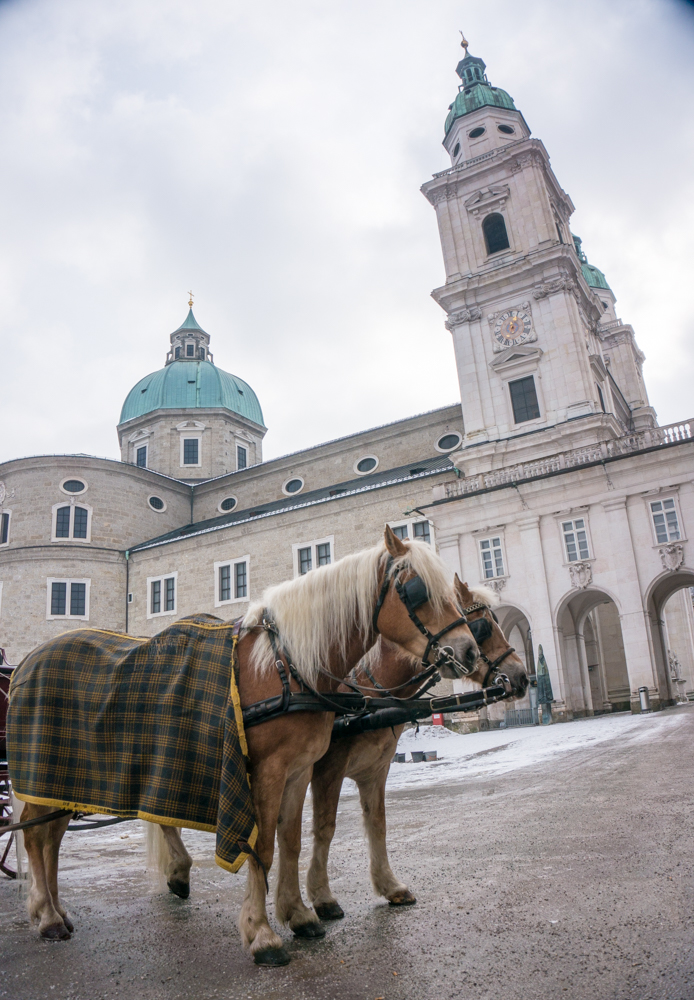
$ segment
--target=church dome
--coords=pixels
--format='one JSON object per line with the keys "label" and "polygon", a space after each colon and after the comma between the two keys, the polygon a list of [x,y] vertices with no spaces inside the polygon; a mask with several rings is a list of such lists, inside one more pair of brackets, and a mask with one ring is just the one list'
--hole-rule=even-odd
{"label": "church dome", "polygon": [[507,92],[490,84],[485,73],[486,65],[482,59],[471,55],[467,50],[467,41],[463,40],[463,46],[466,52],[464,59],[459,62],[456,71],[462,82],[461,88],[453,103],[449,107],[449,113],[446,119],[445,130],[446,136],[456,120],[482,107],[488,106],[517,111],[512,98]]}
{"label": "church dome", "polygon": [[210,337],[199,325],[193,314],[191,298],[187,317],[182,325],[170,335],[171,347],[167,355],[165,368],[143,377],[130,391],[123,405],[119,425],[160,409],[183,409],[222,408],[237,414],[264,428],[263,415],[258,399],[251,387],[242,380],[216,367],[209,349]]}

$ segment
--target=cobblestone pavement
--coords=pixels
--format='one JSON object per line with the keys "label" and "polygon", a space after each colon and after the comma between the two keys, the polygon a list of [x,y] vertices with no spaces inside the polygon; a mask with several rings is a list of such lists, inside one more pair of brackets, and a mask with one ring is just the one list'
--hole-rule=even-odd
{"label": "cobblestone pavement", "polygon": [[[396,910],[371,894],[357,797],[348,791],[342,801],[332,859],[332,884],[348,916],[329,925],[325,941],[288,941],[293,961],[286,969],[257,969],[241,949],[236,924],[245,877],[228,875],[212,863],[212,837],[187,830],[184,835],[195,860],[190,900],[182,902],[154,885],[145,871],[142,836],[136,823],[101,832],[66,836],[61,879],[66,903],[78,928],[70,943],[43,943],[25,917],[23,885],[0,878],[0,997],[12,1000],[131,998],[135,1000],[327,1000],[479,1000],[542,1000],[564,996],[577,1000],[694,1000],[694,848],[692,782],[694,755],[694,705],[639,718],[639,724],[603,740],[605,718],[562,726],[568,741],[575,726],[595,726],[596,739],[545,758],[534,753],[503,774],[485,768],[496,749],[485,749],[463,780],[440,781],[402,785],[388,793],[390,851],[394,869],[418,895],[418,905]],[[468,736],[471,761],[483,743],[481,734]],[[506,753],[520,731],[506,732]],[[543,738],[523,732],[523,746]],[[311,811],[308,807],[304,831],[307,844]]]}

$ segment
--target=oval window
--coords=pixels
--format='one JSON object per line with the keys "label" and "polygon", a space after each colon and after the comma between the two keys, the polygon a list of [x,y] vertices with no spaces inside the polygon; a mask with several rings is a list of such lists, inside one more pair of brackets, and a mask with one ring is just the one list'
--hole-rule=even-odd
{"label": "oval window", "polygon": [[480,137],[485,133],[486,129],[483,127],[477,127],[472,130],[469,134],[469,138],[474,139]]}
{"label": "oval window", "polygon": [[298,493],[304,487],[304,481],[300,478],[293,478],[284,483],[283,490],[285,493],[290,495]]}
{"label": "oval window", "polygon": [[67,479],[61,485],[61,489],[65,492],[73,494],[82,493],[87,489],[87,485],[83,481],[76,479]]}
{"label": "oval window", "polygon": [[510,135],[515,133],[515,129],[511,126],[504,124],[499,124],[497,127],[499,132]]}
{"label": "oval window", "polygon": [[156,511],[161,511],[165,510],[166,506],[164,500],[157,496],[153,495],[148,498],[148,502],[151,508]]}
{"label": "oval window", "polygon": [[357,462],[354,468],[356,472],[363,475],[373,471],[378,465],[378,458],[374,456],[365,456]]}
{"label": "oval window", "polygon": [[219,509],[224,512],[228,512],[234,509],[237,504],[236,498],[232,496],[224,498],[219,505]]}
{"label": "oval window", "polygon": [[444,452],[452,451],[454,449],[459,446],[462,440],[461,435],[457,433],[449,433],[440,437],[436,444],[437,450]]}
{"label": "oval window", "polygon": [[460,144],[458,141],[455,146],[453,150],[453,157],[457,157],[460,151]]}

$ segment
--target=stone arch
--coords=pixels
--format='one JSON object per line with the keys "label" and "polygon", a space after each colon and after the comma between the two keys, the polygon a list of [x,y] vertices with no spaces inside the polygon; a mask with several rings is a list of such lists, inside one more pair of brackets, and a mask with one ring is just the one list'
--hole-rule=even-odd
{"label": "stone arch", "polygon": [[629,709],[630,705],[630,687],[622,636],[619,602],[608,590],[592,588],[572,589],[559,603],[556,614],[556,626],[561,639],[563,679],[567,708],[573,718]]}
{"label": "stone arch", "polygon": [[677,685],[673,681],[668,656],[668,643],[665,622],[665,609],[671,598],[683,589],[694,587],[694,570],[685,565],[673,571],[667,570],[653,580],[646,593],[646,609],[651,632],[655,669],[661,704],[672,704],[677,700],[678,694]]}
{"label": "stone arch", "polygon": [[[519,657],[523,662],[529,676],[533,676],[535,672],[535,657],[530,619],[529,615],[518,605],[505,604],[502,598],[502,603],[494,609],[507,641],[514,647]],[[535,689],[529,688],[524,698],[510,703],[500,703],[494,712],[490,708],[490,718],[502,718],[508,709],[515,712],[536,708],[536,699],[531,701],[531,691]]]}

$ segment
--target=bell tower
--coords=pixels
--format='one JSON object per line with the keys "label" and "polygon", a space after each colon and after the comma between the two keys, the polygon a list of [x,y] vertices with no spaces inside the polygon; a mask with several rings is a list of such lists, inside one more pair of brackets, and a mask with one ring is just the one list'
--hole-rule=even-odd
{"label": "bell tower", "polygon": [[[446,325],[453,337],[460,386],[465,433],[461,451],[450,457],[464,474],[473,474],[618,437],[634,427],[633,414],[609,369],[601,337],[606,304],[587,278],[587,262],[568,229],[574,205],[555,177],[544,144],[534,137],[510,95],[489,83],[483,60],[470,54],[463,37],[464,57],[455,69],[462,83],[446,118],[444,144],[452,164],[421,188],[436,211],[446,274],[445,284],[431,293],[447,314]],[[653,425],[653,412],[641,397],[640,426]]]}

